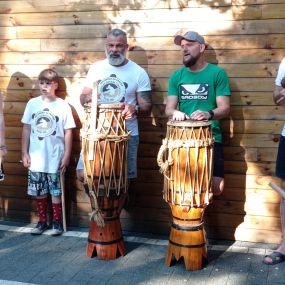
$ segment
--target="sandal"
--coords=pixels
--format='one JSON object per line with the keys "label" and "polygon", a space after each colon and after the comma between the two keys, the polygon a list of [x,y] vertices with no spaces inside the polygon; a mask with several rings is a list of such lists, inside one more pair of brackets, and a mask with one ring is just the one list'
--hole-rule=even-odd
{"label": "sandal", "polygon": [[[266,255],[263,260],[263,263],[269,265],[274,265],[282,262],[285,261],[285,254],[280,253],[280,252],[275,251],[270,254],[271,255]],[[268,256],[271,260],[271,262],[266,260],[266,259]]]}

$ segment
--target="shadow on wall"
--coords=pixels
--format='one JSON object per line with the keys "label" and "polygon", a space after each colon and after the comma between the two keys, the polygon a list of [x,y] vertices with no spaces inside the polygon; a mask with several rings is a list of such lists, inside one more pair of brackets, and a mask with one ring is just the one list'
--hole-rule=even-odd
{"label": "shadow on wall", "polygon": [[32,219],[33,214],[31,214],[32,204],[26,193],[27,183],[27,171],[20,162],[21,158],[21,141],[22,127],[21,118],[23,114],[25,106],[28,100],[36,95],[36,91],[34,90],[35,84],[33,80],[25,74],[21,72],[14,72],[10,78],[4,99],[5,134],[8,151],[4,164],[5,174],[5,180],[1,184],[1,219],[8,220],[17,220],[26,221]]}
{"label": "shadow on wall", "polygon": [[[209,239],[210,238],[217,238],[222,236],[225,239],[232,240],[241,239],[240,232],[237,236],[238,227],[244,222],[244,218],[246,214],[244,210],[246,197],[245,188],[246,190],[246,175],[247,171],[246,154],[246,150],[241,145],[241,137],[235,137],[235,122],[231,114],[230,117],[223,120],[221,120],[221,129],[223,136],[225,167],[225,187],[224,192],[220,197],[215,197],[212,203],[207,208],[205,214],[206,226]],[[230,81],[231,91],[231,98],[234,98],[235,105],[242,105],[239,91],[237,86]],[[209,46],[207,55],[208,61],[216,65],[219,64],[215,51],[211,46]],[[244,133],[244,121],[243,114],[240,114],[238,132],[242,134]],[[239,170],[238,174],[236,171],[237,167]]]}

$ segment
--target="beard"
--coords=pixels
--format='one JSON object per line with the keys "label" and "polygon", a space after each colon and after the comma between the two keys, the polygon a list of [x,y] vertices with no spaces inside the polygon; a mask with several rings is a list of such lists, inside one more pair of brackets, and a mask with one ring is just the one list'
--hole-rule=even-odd
{"label": "beard", "polygon": [[125,54],[119,53],[115,55],[112,53],[108,53],[107,51],[105,52],[110,65],[114,66],[118,66],[122,64],[125,60],[126,59]]}
{"label": "beard", "polygon": [[188,56],[188,57],[186,60],[184,56],[183,58],[183,63],[185,67],[191,67],[196,64],[197,61],[199,57],[195,56],[197,57],[193,56]]}

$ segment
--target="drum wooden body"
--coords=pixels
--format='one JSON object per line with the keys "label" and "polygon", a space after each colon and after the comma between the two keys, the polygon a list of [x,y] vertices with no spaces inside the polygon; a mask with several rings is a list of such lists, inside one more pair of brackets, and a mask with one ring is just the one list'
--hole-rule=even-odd
{"label": "drum wooden body", "polygon": [[120,221],[120,214],[123,201],[127,191],[127,153],[129,134],[126,128],[125,121],[122,117],[122,104],[105,104],[98,106],[98,110],[96,126],[96,130],[92,132],[92,126],[87,122],[90,115],[89,109],[87,109],[87,119],[84,126],[82,134],[83,156],[84,164],[85,178],[89,187],[93,191],[92,195],[94,199],[90,199],[93,212],[99,211],[104,220],[104,225],[103,227],[96,222],[91,220],[87,249],[87,256],[91,257],[97,254],[99,259],[113,259],[120,255],[124,255],[125,252]]}
{"label": "drum wooden body", "polygon": [[209,193],[211,189],[212,175],[213,140],[211,126],[211,122],[192,121],[189,120],[185,121],[169,121],[167,124],[167,133],[159,152],[158,157],[158,161],[161,171],[164,175],[164,185],[163,198],[168,202],[172,212],[173,219],[169,241],[168,251],[166,259],[166,264],[170,266],[173,254],[177,261],[183,256],[185,264],[187,270],[196,270],[201,269],[203,258],[207,258],[206,238],[203,223],[203,214],[205,209],[209,202]]}

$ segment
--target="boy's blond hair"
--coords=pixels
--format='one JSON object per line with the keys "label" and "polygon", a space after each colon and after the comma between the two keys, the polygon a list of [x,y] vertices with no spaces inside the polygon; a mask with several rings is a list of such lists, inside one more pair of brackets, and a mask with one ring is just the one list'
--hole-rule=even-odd
{"label": "boy's blond hair", "polygon": [[59,83],[59,77],[56,71],[52,69],[46,69],[42,71],[41,72],[38,77],[38,80],[49,81],[53,81]]}

